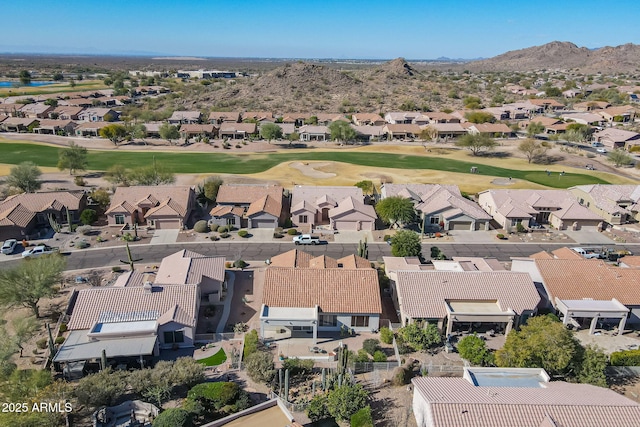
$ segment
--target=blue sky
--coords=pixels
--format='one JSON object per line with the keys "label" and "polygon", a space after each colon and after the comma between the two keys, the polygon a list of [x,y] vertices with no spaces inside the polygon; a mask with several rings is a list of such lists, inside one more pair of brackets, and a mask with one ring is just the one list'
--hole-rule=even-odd
{"label": "blue sky", "polygon": [[490,57],[511,50],[543,44],[554,40],[567,41],[591,48],[628,43],[640,43],[640,31],[633,21],[640,17],[640,0],[618,0],[614,2],[586,0],[523,1],[491,0],[338,1],[330,0],[323,1],[161,0],[61,0],[14,0],[3,3],[3,36],[0,40],[0,52],[23,53],[136,54],[196,56],[243,57],[389,59],[399,57],[414,59]]}

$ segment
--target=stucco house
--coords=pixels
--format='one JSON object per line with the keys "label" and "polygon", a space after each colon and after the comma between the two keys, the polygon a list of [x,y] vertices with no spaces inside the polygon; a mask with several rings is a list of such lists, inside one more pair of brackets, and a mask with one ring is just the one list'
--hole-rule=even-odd
{"label": "stucco house", "polygon": [[283,221],[283,187],[276,185],[238,184],[221,184],[216,198],[217,206],[210,211],[211,218],[209,223],[220,225],[231,225],[238,228],[244,227],[253,228],[276,228]]}
{"label": "stucco house", "polygon": [[548,224],[559,230],[571,229],[578,230],[586,228],[597,229],[603,228],[602,218],[595,214],[585,207],[579,204],[574,195],[569,190],[500,190],[492,189],[478,193],[478,203],[505,231],[515,231],[519,223],[526,228],[534,226]]}
{"label": "stucco house", "polygon": [[592,185],[582,185],[569,188],[569,190],[575,197],[580,205],[585,207],[601,218],[606,222],[613,225],[618,225],[640,221],[640,185],[611,185],[596,184]]}
{"label": "stucco house", "polygon": [[202,116],[201,112],[197,111],[174,111],[171,116],[167,120],[168,123],[173,125],[180,124],[197,124],[201,122]]}
{"label": "stucco house", "polygon": [[224,122],[220,124],[220,128],[218,132],[220,138],[237,139],[244,139],[257,134],[257,128],[256,123],[240,123]]}
{"label": "stucco house", "polygon": [[640,133],[635,132],[623,129],[613,128],[608,128],[595,132],[593,135],[594,140],[603,144],[603,146],[609,149],[628,148],[631,146],[640,144]]}
{"label": "stucco house", "polygon": [[188,186],[134,186],[130,187],[117,187],[106,213],[109,226],[123,227],[126,223],[131,226],[134,224],[150,226],[159,229],[182,229],[186,224],[193,211],[195,204],[195,194],[192,188]]}
{"label": "stucco house", "polygon": [[331,133],[328,127],[323,125],[302,125],[298,130],[299,135],[301,141],[326,141],[330,139]]}
{"label": "stucco house", "polygon": [[[352,329],[356,331],[370,331],[379,329],[379,319],[382,312],[381,300],[377,273],[366,260],[362,262],[347,263],[325,256],[316,257],[294,250],[272,258],[264,276],[263,304],[260,313],[260,337],[265,338],[284,335],[292,337],[308,337],[316,340],[319,331],[339,331],[344,328]],[[306,261],[296,264],[302,257]]]}

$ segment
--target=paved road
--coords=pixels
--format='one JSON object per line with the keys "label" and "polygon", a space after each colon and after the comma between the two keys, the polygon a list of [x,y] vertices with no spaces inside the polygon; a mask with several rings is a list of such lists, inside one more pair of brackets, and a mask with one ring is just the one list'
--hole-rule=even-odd
{"label": "paved road", "polygon": [[[204,255],[215,256],[224,256],[231,260],[242,259],[251,261],[263,260],[296,247],[291,243],[217,243],[154,245],[130,246],[133,258],[143,258],[139,263],[144,265],[157,264],[166,256],[182,249],[188,249]],[[444,244],[436,244],[448,257],[461,256],[494,257],[501,261],[508,261],[513,256],[521,256],[525,257],[543,250],[552,250],[567,245],[562,243],[550,244],[529,244],[507,243],[485,244]],[[119,261],[126,259],[126,252],[123,246],[110,248],[77,251],[67,254],[67,269],[72,270],[107,266],[124,265]],[[331,243],[326,245],[299,247],[305,251],[318,255],[325,255],[336,258],[356,253],[357,244],[345,244]],[[369,260],[381,260],[383,256],[391,255],[389,244],[369,244]],[[18,255],[15,259],[5,261],[0,264],[0,268],[6,268],[17,264],[20,260]],[[636,245],[617,245],[617,249],[629,249],[637,253],[639,249]],[[431,244],[423,244],[423,254],[428,257]]]}

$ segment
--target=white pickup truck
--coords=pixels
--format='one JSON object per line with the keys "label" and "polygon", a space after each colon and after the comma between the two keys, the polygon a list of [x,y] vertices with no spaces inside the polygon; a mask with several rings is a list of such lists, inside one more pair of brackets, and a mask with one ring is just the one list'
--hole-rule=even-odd
{"label": "white pickup truck", "polygon": [[316,245],[320,244],[320,241],[318,237],[310,235],[311,234],[301,234],[303,235],[294,236],[293,241],[296,245]]}
{"label": "white pickup truck", "polygon": [[605,254],[601,250],[590,248],[572,247],[570,249],[577,253],[581,255],[586,259],[601,259],[605,258]]}
{"label": "white pickup truck", "polygon": [[33,247],[22,252],[22,258],[33,258],[54,253],[58,251],[58,248],[51,247],[47,245],[40,245]]}

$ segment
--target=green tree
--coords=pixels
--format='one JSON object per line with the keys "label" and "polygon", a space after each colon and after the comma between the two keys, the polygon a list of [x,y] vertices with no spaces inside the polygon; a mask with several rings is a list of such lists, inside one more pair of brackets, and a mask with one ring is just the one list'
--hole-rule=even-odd
{"label": "green tree", "polygon": [[493,149],[497,144],[493,139],[485,134],[467,134],[462,136],[457,140],[455,144],[456,146],[470,150],[473,156],[477,156],[484,151],[489,151]]}
{"label": "green tree", "polygon": [[176,140],[180,138],[179,127],[171,125],[167,123],[163,123],[159,128],[159,134],[161,138],[167,140],[171,145],[173,140]]}
{"label": "green tree", "polygon": [[311,125],[316,125],[318,124],[318,120],[317,116],[310,116],[309,118],[304,120],[304,124]]}
{"label": "green tree", "polygon": [[528,125],[527,128],[527,135],[530,137],[543,133],[545,129],[545,126],[540,122],[531,121]]}
{"label": "green tree", "polygon": [[19,79],[21,84],[24,85],[29,85],[31,82],[31,77],[32,79],[31,73],[27,70],[21,70],[19,74]]}
{"label": "green tree", "polygon": [[267,383],[272,380],[275,374],[275,370],[273,361],[273,357],[271,353],[263,351],[258,351],[251,354],[243,361],[248,374],[253,381]]}
{"label": "green tree", "polygon": [[10,187],[16,188],[22,192],[33,193],[41,188],[41,182],[39,179],[42,173],[40,169],[32,162],[23,162],[18,165],[11,167],[9,176],[6,178],[5,183]]}
{"label": "green tree", "polygon": [[531,138],[527,138],[518,145],[518,151],[524,154],[530,164],[534,159],[535,159],[545,154],[548,149],[548,146],[543,145],[543,143],[537,141]]}
{"label": "green tree", "polygon": [[480,98],[473,96],[468,96],[463,99],[463,101],[464,107],[468,109],[479,109],[483,108]]}
{"label": "green tree", "polygon": [[116,401],[120,397],[125,393],[127,386],[125,378],[127,374],[123,371],[112,371],[110,367],[97,373],[82,378],[78,383],[73,393],[81,404],[93,407],[106,406],[112,406]]}
{"label": "green tree", "polygon": [[64,258],[56,253],[52,255],[44,256],[22,262],[16,267],[0,270],[0,304],[11,306],[23,306],[31,309],[35,316],[39,317],[38,303],[40,299],[54,296],[57,292],[55,286],[61,282],[64,268],[66,263]]}
{"label": "green tree", "polygon": [[223,179],[219,176],[211,176],[206,178],[203,184],[203,194],[206,199],[212,202],[216,202],[217,195],[220,187],[223,183]]}
{"label": "green tree", "polygon": [[117,146],[119,142],[123,140],[127,135],[127,130],[125,126],[117,124],[112,124],[101,128],[99,131],[99,136],[103,138],[108,139],[112,142]]}
{"label": "green tree", "polygon": [[94,223],[98,218],[97,212],[95,210],[91,209],[86,209],[81,212],[80,217],[80,221],[85,225],[90,225]]}
{"label": "green tree", "polygon": [[180,408],[170,408],[165,410],[156,417],[152,423],[153,427],[191,427],[193,426],[191,414],[187,410]]}
{"label": "green tree", "polygon": [[529,319],[526,325],[522,326],[520,330],[510,332],[503,347],[496,352],[495,357],[497,366],[506,367],[530,367],[543,368],[552,376],[569,374],[572,368],[572,363],[577,360],[576,357],[581,346],[571,332],[564,327],[564,325],[550,316],[540,316]]}
{"label": "green tree", "polygon": [[329,392],[327,400],[327,408],[330,414],[337,420],[349,420],[351,416],[363,408],[367,406],[368,392],[359,384],[352,385],[350,384],[345,384]]}
{"label": "green tree", "polygon": [[372,181],[368,180],[364,180],[358,182],[353,185],[361,189],[365,195],[372,195],[374,191],[374,185]]}
{"label": "green tree", "polygon": [[473,111],[465,113],[465,117],[469,122],[478,124],[483,123],[491,123],[495,122],[495,117],[490,113],[485,112],[481,111]]}
{"label": "green tree", "polygon": [[375,207],[376,213],[384,222],[389,224],[393,227],[410,223],[415,219],[415,211],[413,203],[410,199],[399,196],[392,196],[384,199],[377,203]]}
{"label": "green tree", "polygon": [[307,407],[306,411],[307,415],[312,422],[315,422],[330,418],[331,416],[327,407],[327,394],[317,394],[312,398]]}
{"label": "green tree", "polygon": [[199,402],[204,408],[208,412],[218,416],[223,416],[227,414],[234,413],[247,408],[250,404],[248,393],[241,389],[237,383],[231,382],[208,382],[196,385],[190,389],[187,395],[187,400]]}
{"label": "green tree", "polygon": [[147,137],[147,129],[145,125],[139,123],[134,125],[131,128],[131,136],[134,140],[138,139],[141,140],[146,144],[145,138]]}
{"label": "green tree", "polygon": [[567,130],[565,134],[565,138],[569,141],[576,142],[584,142],[589,140],[593,131],[591,127],[585,124],[575,123],[571,123],[567,125]]}
{"label": "green tree", "polygon": [[414,322],[398,330],[398,334],[401,338],[403,342],[411,346],[414,350],[419,351],[425,350],[441,343],[442,339],[440,332],[437,327],[437,325],[431,323],[423,324],[419,322]]}
{"label": "green tree", "polygon": [[370,406],[366,406],[355,413],[351,416],[350,421],[350,427],[374,427]]}
{"label": "green tree", "polygon": [[62,73],[55,73],[52,77],[53,80],[57,82],[64,80],[64,77]]}
{"label": "green tree", "polygon": [[269,143],[274,139],[278,139],[282,138],[282,131],[281,127],[273,123],[266,123],[260,126],[260,135],[262,139],[267,139]]}
{"label": "green tree", "polygon": [[108,169],[105,174],[105,179],[109,182],[118,185],[129,186],[131,179],[131,171],[128,170],[123,166],[119,164],[115,164]]}
{"label": "green tree", "polygon": [[562,95],[562,93],[561,89],[554,86],[550,86],[545,89],[545,92],[546,96],[553,97],[558,97]]}
{"label": "green tree", "polygon": [[72,141],[71,141],[68,148],[64,149],[59,152],[58,164],[57,166],[59,170],[69,169],[69,174],[72,175],[79,170],[86,170],[88,163],[87,155],[88,153],[86,148],[77,145]]}
{"label": "green tree", "polygon": [[576,376],[576,380],[581,383],[585,383],[607,388],[607,384],[605,370],[608,364],[608,359],[606,354],[599,348],[590,346],[586,346],[583,350],[581,356],[581,361],[577,369]]}
{"label": "green tree", "polygon": [[487,348],[484,340],[474,333],[475,334],[466,336],[460,340],[457,346],[457,349],[461,357],[467,360],[473,365],[484,366],[491,364],[493,359],[491,351]]}
{"label": "green tree", "polygon": [[420,236],[415,232],[408,230],[401,230],[394,235],[391,240],[391,251],[393,256],[400,257],[404,257],[421,256],[421,245]]}
{"label": "green tree", "polygon": [[43,102],[45,103],[43,104],[48,105],[55,108],[56,107],[58,106],[58,100],[51,98],[48,99]]}
{"label": "green tree", "polygon": [[159,165],[154,161],[152,165],[140,167],[132,170],[130,174],[130,179],[133,184],[136,185],[146,186],[171,184],[175,182],[175,174],[167,170],[163,165]]}
{"label": "green tree", "polygon": [[352,141],[356,138],[357,133],[351,126],[348,122],[341,120],[336,120],[328,125],[332,140],[345,142]]}
{"label": "green tree", "polygon": [[614,163],[615,167],[619,167],[623,165],[630,165],[633,161],[632,157],[623,149],[616,149],[610,152],[609,152],[607,156],[607,160]]}
{"label": "green tree", "polygon": [[287,136],[287,139],[291,145],[292,142],[299,141],[300,139],[300,137],[299,133],[295,132],[293,132]]}
{"label": "green tree", "polygon": [[104,188],[99,188],[94,190],[90,193],[90,197],[93,201],[99,205],[101,209],[105,209],[110,203],[110,195]]}
{"label": "green tree", "polygon": [[243,353],[244,360],[250,355],[258,351],[258,347],[259,339],[258,335],[257,330],[254,329],[245,335]]}

